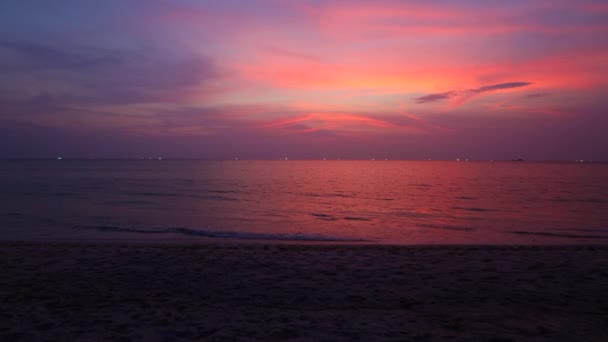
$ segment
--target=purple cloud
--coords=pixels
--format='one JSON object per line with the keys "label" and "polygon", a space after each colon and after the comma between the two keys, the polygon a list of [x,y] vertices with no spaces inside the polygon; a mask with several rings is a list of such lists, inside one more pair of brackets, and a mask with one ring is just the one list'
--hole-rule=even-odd
{"label": "purple cloud", "polygon": [[205,85],[208,81],[220,78],[223,74],[211,59],[196,55],[179,58],[153,48],[141,49],[113,49],[82,46],[68,46],[35,42],[0,41],[0,71],[4,76],[0,83],[0,89],[14,93],[5,102],[40,103],[41,94],[46,101],[59,106],[102,104],[127,104],[166,101],[193,88]]}
{"label": "purple cloud", "polygon": [[5,66],[0,65],[0,70],[5,69],[17,70],[21,71],[35,69],[62,69],[87,68],[108,65],[115,65],[123,62],[123,54],[116,50],[106,49],[98,49],[90,48],[86,49],[60,48],[40,43],[36,43],[21,41],[6,41],[0,41],[0,55],[8,53],[14,55],[13,63]]}

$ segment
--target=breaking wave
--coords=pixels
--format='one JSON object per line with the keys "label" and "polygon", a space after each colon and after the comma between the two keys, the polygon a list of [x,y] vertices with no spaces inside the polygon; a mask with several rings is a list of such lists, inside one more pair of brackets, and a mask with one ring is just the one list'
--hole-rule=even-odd
{"label": "breaking wave", "polygon": [[328,241],[343,242],[364,242],[369,240],[350,238],[346,238],[316,234],[288,233],[261,233],[245,232],[223,231],[216,231],[181,227],[151,228],[125,227],[115,226],[101,225],[88,227],[103,231],[112,232],[122,232],[146,234],[179,234],[193,236],[212,238],[251,240],[305,241],[318,242]]}
{"label": "breaking wave", "polygon": [[512,231],[511,233],[515,234],[524,235],[533,235],[553,237],[570,238],[574,238],[595,239],[601,239],[608,238],[608,236],[592,235],[569,234],[565,233],[538,232],[522,231]]}

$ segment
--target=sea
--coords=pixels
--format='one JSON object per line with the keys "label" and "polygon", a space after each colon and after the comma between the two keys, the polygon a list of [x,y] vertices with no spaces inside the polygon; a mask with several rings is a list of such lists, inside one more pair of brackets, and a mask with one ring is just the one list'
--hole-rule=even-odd
{"label": "sea", "polygon": [[333,160],[304,161],[288,160],[264,161],[231,160],[223,161],[186,160],[10,160],[0,161],[0,241],[151,241],[156,243],[241,242],[398,244],[402,245],[477,244],[608,244],[608,164],[571,162],[409,161],[373,160],[361,161]]}

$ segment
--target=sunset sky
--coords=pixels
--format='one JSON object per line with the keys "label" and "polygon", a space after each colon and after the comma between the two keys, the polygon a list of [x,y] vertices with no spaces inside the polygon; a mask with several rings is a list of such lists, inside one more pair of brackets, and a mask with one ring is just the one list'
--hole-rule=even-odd
{"label": "sunset sky", "polygon": [[608,160],[608,1],[544,0],[343,1],[231,0],[218,1],[162,0],[3,0],[0,4],[0,158],[41,157],[138,157],[248,159],[388,158],[393,159],[579,159]]}

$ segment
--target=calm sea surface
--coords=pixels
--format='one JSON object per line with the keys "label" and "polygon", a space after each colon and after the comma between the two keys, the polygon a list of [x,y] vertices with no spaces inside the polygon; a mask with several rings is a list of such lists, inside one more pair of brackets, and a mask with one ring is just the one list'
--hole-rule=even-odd
{"label": "calm sea surface", "polygon": [[133,161],[55,161],[0,161],[0,240],[102,240],[141,239],[161,241],[215,239],[306,241],[358,241],[374,243],[418,244],[499,244],[530,243],[571,244],[608,243],[608,165],[583,163],[384,161],[179,161],[157,160]]}

